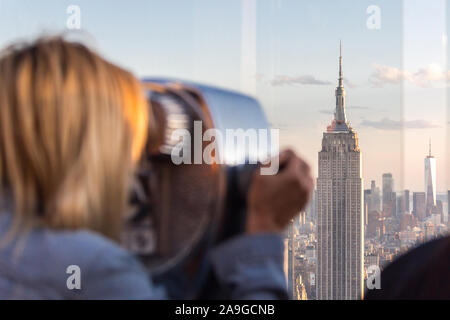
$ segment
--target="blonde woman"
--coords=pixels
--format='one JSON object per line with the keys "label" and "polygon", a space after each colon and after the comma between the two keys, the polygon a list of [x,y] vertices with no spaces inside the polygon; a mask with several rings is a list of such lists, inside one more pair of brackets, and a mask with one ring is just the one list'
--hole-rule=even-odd
{"label": "blonde woman", "polygon": [[[40,39],[30,44],[15,45],[4,49],[0,59],[0,299],[166,299],[164,288],[154,288],[146,272],[136,259],[117,244],[131,176],[147,137],[147,128],[152,125],[139,81],[130,73],[108,62],[83,45],[57,37]],[[282,267],[282,242],[279,233],[307,201],[312,185],[308,166],[289,151],[282,153],[280,162],[286,168],[276,176],[255,176],[250,192],[247,234],[232,240],[215,249],[211,257],[220,281],[230,289],[233,298],[286,298]],[[78,268],[81,272],[81,288],[67,286],[70,268]]]}

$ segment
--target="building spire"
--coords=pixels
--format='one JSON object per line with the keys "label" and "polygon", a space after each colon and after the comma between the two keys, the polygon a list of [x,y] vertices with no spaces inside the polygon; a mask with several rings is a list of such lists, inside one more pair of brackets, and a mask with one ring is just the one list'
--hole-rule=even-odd
{"label": "building spire", "polygon": [[431,138],[429,138],[429,157],[432,157],[432,152],[431,149],[432,151],[431,146]]}
{"label": "building spire", "polygon": [[339,46],[340,51],[339,62],[339,87],[343,87],[343,78],[342,61],[342,44],[340,39]]}
{"label": "building spire", "polygon": [[348,129],[346,124],[345,103],[345,90],[343,85],[343,81],[342,60],[343,60],[342,55],[342,44],[340,40],[339,47],[340,52],[339,61],[339,72],[338,85],[335,91],[336,101],[335,122],[336,120],[337,124],[342,126],[344,130]]}

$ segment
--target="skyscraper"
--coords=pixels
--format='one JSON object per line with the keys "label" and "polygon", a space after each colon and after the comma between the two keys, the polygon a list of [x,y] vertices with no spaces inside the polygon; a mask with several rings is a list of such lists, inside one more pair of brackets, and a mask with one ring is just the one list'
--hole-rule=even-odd
{"label": "skyscraper", "polygon": [[371,183],[371,203],[369,209],[369,211],[375,211],[373,210],[379,211],[381,202],[380,199],[380,191],[379,187],[376,187],[376,184],[374,180],[372,180]]}
{"label": "skyscraper", "polygon": [[367,226],[368,220],[368,216],[370,212],[371,202],[372,202],[371,199],[372,198],[371,193],[371,189],[365,189],[364,192],[363,204],[364,204],[363,208],[364,220],[364,225],[365,231]]}
{"label": "skyscraper", "polygon": [[409,213],[410,213],[410,191],[408,190],[404,190],[403,201],[404,208],[404,212]]}
{"label": "skyscraper", "polygon": [[404,190],[404,192],[397,197],[397,204],[396,208],[397,212],[397,216],[400,217],[404,214],[410,213],[409,208],[409,199],[410,201],[409,194],[409,190]]}
{"label": "skyscraper", "polygon": [[362,166],[357,134],[350,126],[346,120],[345,107],[345,90],[343,84],[342,59],[342,51],[340,49],[338,85],[335,92],[336,100],[336,108],[333,121],[323,134],[322,149],[319,153],[319,173],[317,181],[317,194],[318,198],[317,207],[318,253],[317,274],[316,278],[318,299],[359,299],[363,296],[364,232],[363,211]]}
{"label": "skyscraper", "polygon": [[416,217],[417,219],[421,220],[421,221],[425,219],[426,215],[426,203],[425,198],[426,200],[426,194],[423,192],[414,192],[413,195],[413,213]]}
{"label": "skyscraper", "polygon": [[285,235],[284,246],[285,250],[284,257],[284,270],[286,278],[289,297],[292,300],[294,293],[294,280],[295,282],[294,273],[294,257],[295,253],[294,238],[294,220],[289,225]]}
{"label": "skyscraper", "polygon": [[366,212],[364,213],[365,221],[366,226],[367,224],[367,215],[372,211],[380,211],[380,206],[381,202],[380,197],[380,190],[376,185],[376,183],[373,179],[371,182],[371,188],[366,190],[364,190],[364,209]]}
{"label": "skyscraper", "polygon": [[432,156],[431,151],[431,141],[430,139],[429,148],[429,153],[425,160],[425,182],[426,204],[426,211],[427,215],[431,215],[433,210],[436,205],[436,159]]}
{"label": "skyscraper", "polygon": [[389,217],[390,217],[396,214],[396,195],[394,191],[394,181],[393,177],[391,173],[385,173],[382,177],[382,209],[384,216]]}

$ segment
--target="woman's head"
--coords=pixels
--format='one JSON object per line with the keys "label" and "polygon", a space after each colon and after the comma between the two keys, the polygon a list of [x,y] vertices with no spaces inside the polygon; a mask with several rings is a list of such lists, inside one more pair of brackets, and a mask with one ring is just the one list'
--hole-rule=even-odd
{"label": "woman's head", "polygon": [[0,57],[0,180],[1,192],[10,194],[14,209],[15,227],[27,227],[37,223],[55,229],[74,229],[85,228],[98,231],[112,238],[117,238],[126,203],[127,189],[133,164],[138,158],[146,139],[147,117],[147,105],[139,82],[132,74],[104,60],[98,55],[79,43],[72,43],[58,37],[40,39],[30,45],[17,45],[7,48]]}

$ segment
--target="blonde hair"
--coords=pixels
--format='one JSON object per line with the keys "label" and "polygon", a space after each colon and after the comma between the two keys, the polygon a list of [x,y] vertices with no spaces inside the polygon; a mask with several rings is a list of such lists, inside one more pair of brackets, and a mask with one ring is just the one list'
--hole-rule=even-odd
{"label": "blonde hair", "polygon": [[113,239],[118,238],[126,205],[129,181],[133,167],[146,141],[148,114],[147,105],[140,82],[130,73],[106,61],[82,44],[70,42],[58,37],[39,39],[30,45],[15,45],[6,49],[0,58],[0,184],[2,196],[10,192],[13,206],[14,228],[19,229],[39,225],[54,229],[88,229],[97,231]]}

